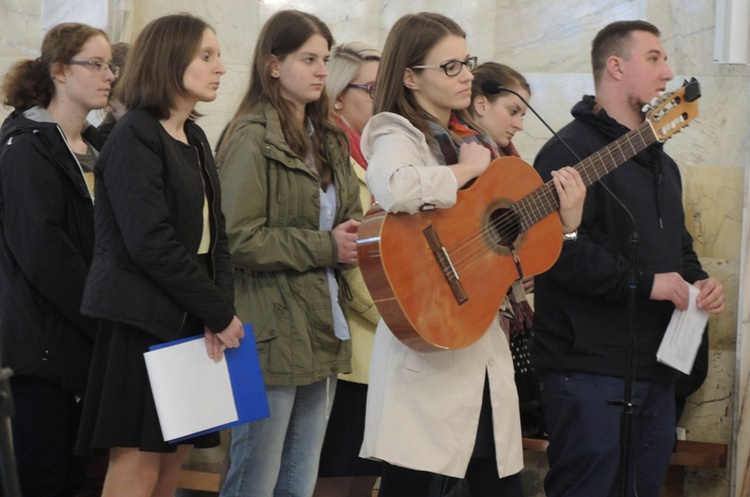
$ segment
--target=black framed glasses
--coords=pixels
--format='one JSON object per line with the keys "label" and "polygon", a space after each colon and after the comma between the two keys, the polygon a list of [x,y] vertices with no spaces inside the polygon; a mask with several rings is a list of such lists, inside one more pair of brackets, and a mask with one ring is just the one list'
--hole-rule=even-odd
{"label": "black framed glasses", "polygon": [[459,75],[461,72],[464,65],[472,72],[477,66],[477,57],[473,56],[463,61],[457,60],[451,60],[442,64],[436,65],[421,65],[411,66],[412,69],[442,69],[448,77],[453,77]]}
{"label": "black framed glasses", "polygon": [[352,88],[364,90],[367,92],[371,99],[374,99],[375,84],[364,85],[366,84],[357,84],[351,83],[346,86],[346,88]]}
{"label": "black framed glasses", "polygon": [[104,72],[105,70],[109,70],[115,78],[119,77],[120,70],[119,67],[111,63],[105,62],[104,61],[86,60],[81,61],[77,60],[70,60],[66,63],[69,65],[78,65],[90,67],[94,69],[98,72]]}

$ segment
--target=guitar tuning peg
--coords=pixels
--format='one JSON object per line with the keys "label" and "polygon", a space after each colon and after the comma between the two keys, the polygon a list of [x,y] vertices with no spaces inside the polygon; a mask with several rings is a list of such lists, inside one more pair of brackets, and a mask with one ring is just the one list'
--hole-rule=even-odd
{"label": "guitar tuning peg", "polygon": [[649,104],[644,104],[641,110],[642,112],[642,113],[646,114],[651,110],[652,106]]}

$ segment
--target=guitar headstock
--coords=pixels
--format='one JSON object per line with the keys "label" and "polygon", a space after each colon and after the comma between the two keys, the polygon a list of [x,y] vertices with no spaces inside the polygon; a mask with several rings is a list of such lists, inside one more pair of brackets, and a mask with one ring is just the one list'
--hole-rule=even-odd
{"label": "guitar headstock", "polygon": [[663,142],[689,124],[698,114],[698,106],[697,101],[701,95],[699,82],[693,77],[689,82],[685,81],[682,87],[675,92],[658,97],[644,110],[648,112],[646,117],[658,141]]}

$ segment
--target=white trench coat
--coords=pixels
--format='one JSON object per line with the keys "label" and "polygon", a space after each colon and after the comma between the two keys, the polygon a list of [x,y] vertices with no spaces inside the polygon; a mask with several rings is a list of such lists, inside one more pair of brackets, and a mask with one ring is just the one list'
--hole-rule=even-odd
{"label": "white trench coat", "polygon": [[[386,461],[394,465],[461,478],[465,474],[475,443],[486,374],[489,379],[493,418],[493,427],[499,477],[505,477],[519,472],[523,466],[520,417],[512,358],[507,340],[497,318],[480,340],[463,349],[422,352],[411,349],[399,341],[381,320],[377,328],[371,359],[364,442],[359,456]],[[439,164],[431,152],[423,134],[401,116],[382,112],[372,118],[363,132],[362,148],[368,163],[368,185],[379,203],[390,212],[415,212],[425,201],[446,209],[455,204],[457,184],[450,169]]]}

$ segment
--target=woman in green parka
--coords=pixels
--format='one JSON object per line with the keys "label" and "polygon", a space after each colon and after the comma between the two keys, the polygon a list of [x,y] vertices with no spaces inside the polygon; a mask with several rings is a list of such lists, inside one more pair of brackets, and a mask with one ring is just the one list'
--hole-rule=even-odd
{"label": "woman in green parka", "polygon": [[357,178],[349,163],[349,149],[345,136],[332,120],[324,89],[327,73],[325,64],[333,39],[327,26],[314,15],[287,9],[272,16],[262,30],[255,51],[249,89],[230,124],[219,149],[219,167],[231,256],[235,271],[235,304],[239,318],[253,324],[271,411],[271,418],[232,428],[231,464],[221,496],[262,496],[285,490],[291,495],[311,495],[315,484],[320,450],[335,389],[337,372],[350,372],[351,346],[345,316],[346,287],[339,270],[356,263],[356,238],[361,216]]}

